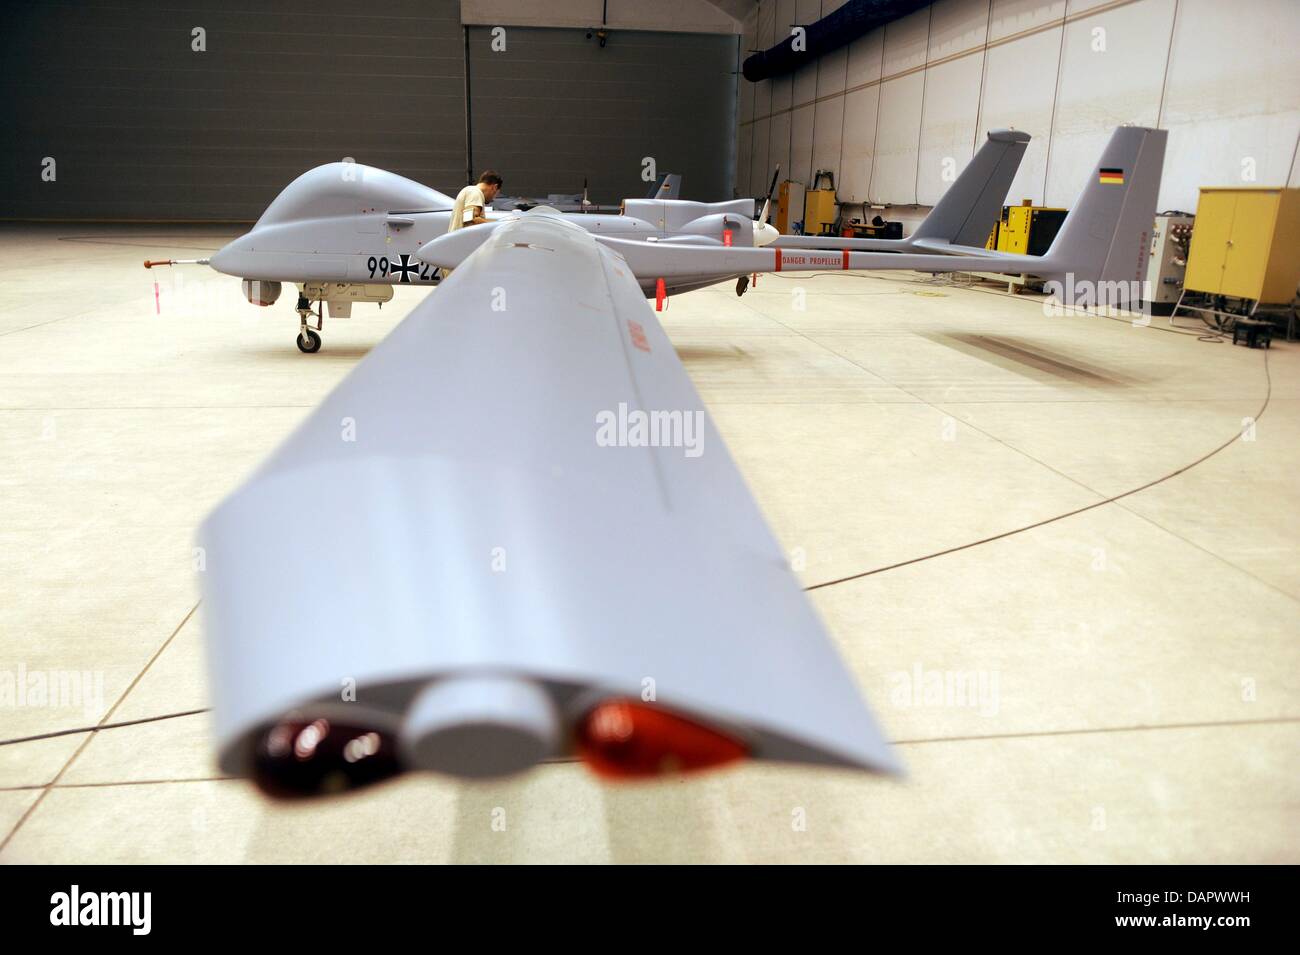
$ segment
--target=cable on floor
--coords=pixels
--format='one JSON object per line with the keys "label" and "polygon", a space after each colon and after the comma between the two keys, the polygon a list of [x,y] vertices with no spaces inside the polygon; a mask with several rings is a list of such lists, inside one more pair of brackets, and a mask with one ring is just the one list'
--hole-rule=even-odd
{"label": "cable on floor", "polygon": [[199,708],[190,710],[145,717],[136,719],[83,727],[72,728],[28,736],[0,740],[0,746],[48,739],[68,735],[84,733],[94,733],[102,730],[137,725],[195,715],[210,712],[210,708]]}
{"label": "cable on floor", "polygon": [[[1241,432],[1237,432],[1231,438],[1194,461],[1158,478],[1139,486],[1085,506],[1017,528],[988,537],[889,565],[808,586],[802,589],[808,592],[868,577],[887,571],[922,562],[1014,536],[1115,502],[1163,483],[1192,469],[1227,448],[1241,438]],[[1271,400],[1271,375],[1268,363],[1268,350],[1264,349],[1263,364],[1266,380],[1266,392],[1262,405],[1254,417],[1256,422],[1262,418]]]}

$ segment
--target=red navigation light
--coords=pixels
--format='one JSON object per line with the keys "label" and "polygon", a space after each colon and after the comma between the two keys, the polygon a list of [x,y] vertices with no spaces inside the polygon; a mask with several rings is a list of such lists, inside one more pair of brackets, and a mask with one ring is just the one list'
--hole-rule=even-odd
{"label": "red navigation light", "polygon": [[635,778],[714,767],[746,757],[746,746],[733,738],[651,704],[615,699],[599,703],[580,721],[577,731],[577,750],[594,772],[607,778]]}
{"label": "red navigation light", "polygon": [[299,718],[284,720],[261,733],[256,742],[252,774],[253,781],[266,794],[277,798],[292,799],[329,794],[363,787],[400,774],[404,770],[398,759],[395,741],[389,734],[323,719],[309,720]]}

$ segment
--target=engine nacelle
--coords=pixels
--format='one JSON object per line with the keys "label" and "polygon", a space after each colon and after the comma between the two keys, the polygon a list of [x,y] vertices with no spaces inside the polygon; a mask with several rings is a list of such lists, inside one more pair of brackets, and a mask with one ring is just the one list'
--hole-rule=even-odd
{"label": "engine nacelle", "polygon": [[276,281],[265,281],[244,279],[241,283],[241,290],[248,301],[252,304],[260,306],[271,306],[278,298],[281,291],[281,283]]}
{"label": "engine nacelle", "polygon": [[751,219],[732,213],[719,213],[700,217],[685,224],[680,230],[683,234],[708,238],[720,244],[728,244],[738,246],[754,246],[754,224]]}
{"label": "engine nacelle", "polygon": [[670,234],[681,232],[688,223],[704,217],[722,214],[729,214],[752,220],[755,213],[753,199],[743,199],[712,203],[683,200],[641,199],[628,199],[623,202],[624,214],[649,222],[662,231]]}

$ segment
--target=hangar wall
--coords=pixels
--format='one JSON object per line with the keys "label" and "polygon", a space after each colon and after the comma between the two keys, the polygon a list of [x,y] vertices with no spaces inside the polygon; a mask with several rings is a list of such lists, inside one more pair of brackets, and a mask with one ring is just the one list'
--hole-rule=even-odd
{"label": "hangar wall", "polygon": [[505,52],[493,52],[489,27],[470,27],[471,151],[475,168],[492,167],[504,174],[507,194],[541,196],[551,192],[580,192],[586,175],[592,199],[609,203],[646,194],[650,184],[643,180],[644,158],[653,159],[653,171],[681,173],[684,197],[708,200],[730,197],[733,187],[737,43],[736,35],[617,31],[603,50],[582,31],[512,27],[507,27]]}
{"label": "hangar wall", "polygon": [[[9,4],[0,69],[11,119],[2,125],[0,216],[64,218],[255,219],[280,189],[307,168],[347,156],[427,182],[459,182],[464,175],[463,36],[456,3],[392,0],[377,9],[337,0],[286,0],[249,15],[247,6],[204,0],[174,0],[162,8],[94,0],[75,7],[46,3]],[[56,181],[41,181],[41,160],[55,158]],[[193,50],[195,27],[204,29],[204,51]]]}
{"label": "hangar wall", "polygon": [[[1010,196],[1055,206],[1071,205],[1112,127],[1125,121],[1168,128],[1170,135],[1159,207],[1195,210],[1198,186],[1250,183],[1300,185],[1300,63],[1289,43],[1300,30],[1300,3],[1285,0],[939,0],[930,6],[876,30],[794,73],[756,84],[740,81],[737,190],[744,195],[763,193],[778,162],[784,177],[807,183],[816,169],[834,169],[839,196],[845,201],[932,206],[949,184],[944,165],[959,173],[989,128],[1012,125],[1033,135]],[[843,0],[763,0],[744,24],[743,49],[766,49],[788,34],[791,24],[810,23],[838,8]]]}
{"label": "hangar wall", "polygon": [[[471,107],[479,132],[470,157],[466,126],[466,38],[459,0],[393,0],[375,7],[335,0],[284,0],[257,10],[212,0],[171,0],[161,9],[138,0],[88,0],[77,5],[23,0],[8,4],[0,48],[0,218],[140,220],[253,220],[289,181],[310,167],[349,156],[448,191],[460,188],[469,166],[498,165],[512,193],[578,191],[586,172],[598,201],[645,194],[639,159],[653,154],[662,171],[683,171],[685,195],[709,199],[729,195],[733,186],[737,36],[733,34],[657,33],[616,30],[603,50],[580,29],[548,30],[509,26],[509,55],[489,59],[487,27],[471,27]],[[684,8],[705,0],[676,0],[669,11],[683,24],[708,24],[710,17],[681,17]],[[46,156],[55,160],[53,182],[42,178]],[[202,50],[195,50],[194,28],[203,28]]]}

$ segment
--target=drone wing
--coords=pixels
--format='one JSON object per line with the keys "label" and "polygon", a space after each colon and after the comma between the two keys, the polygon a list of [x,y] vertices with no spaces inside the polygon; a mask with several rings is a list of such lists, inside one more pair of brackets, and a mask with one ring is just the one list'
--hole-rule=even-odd
{"label": "drone wing", "polygon": [[[617,733],[655,724],[659,713],[725,739],[749,757],[893,770],[897,763],[767,525],[627,263],[584,230],[550,214],[531,214],[474,231],[479,248],[356,368],[250,480],[217,508],[201,530],[207,557],[204,590],[216,725],[225,769],[251,773],[268,727],[309,725],[317,713],[367,727],[395,746],[406,768],[437,768],[469,776],[522,769],[536,760],[577,751],[592,759],[671,769],[704,764],[670,743],[653,759],[624,740],[592,758],[593,712]],[[520,728],[533,744],[503,756],[501,723]],[[358,688],[354,710],[338,703],[341,680]],[[432,686],[442,694],[437,707],[419,702]],[[652,713],[645,725],[609,714]],[[429,720],[452,731],[429,736]],[[438,749],[454,737],[458,753]],[[628,710],[600,709],[611,700]]]}

